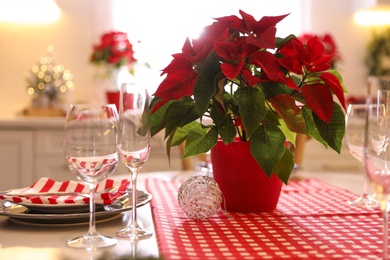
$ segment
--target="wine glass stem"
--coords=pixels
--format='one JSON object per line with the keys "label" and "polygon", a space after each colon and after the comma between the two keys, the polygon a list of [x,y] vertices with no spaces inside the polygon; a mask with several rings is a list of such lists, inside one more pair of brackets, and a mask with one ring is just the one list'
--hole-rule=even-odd
{"label": "wine glass stem", "polygon": [[89,200],[90,204],[89,205],[90,213],[90,217],[89,226],[88,235],[92,236],[96,234],[97,233],[96,229],[95,216],[95,190],[96,186],[91,184],[89,184]]}
{"label": "wine glass stem", "polygon": [[132,186],[132,217],[130,226],[135,228],[138,227],[137,216],[137,206],[136,208],[137,202],[137,184],[138,170],[131,170]]}
{"label": "wine glass stem", "polygon": [[388,199],[387,201],[388,197],[387,195],[383,197],[385,198],[384,202],[384,205],[382,205],[382,211],[383,233],[383,259],[388,259],[389,255],[388,252]]}
{"label": "wine glass stem", "polygon": [[131,244],[132,252],[131,256],[132,254],[132,259],[137,259],[137,252],[138,244],[138,240],[131,240],[130,242]]}
{"label": "wine glass stem", "polygon": [[366,172],[365,170],[363,177],[363,195],[366,196],[368,195],[368,177]]}

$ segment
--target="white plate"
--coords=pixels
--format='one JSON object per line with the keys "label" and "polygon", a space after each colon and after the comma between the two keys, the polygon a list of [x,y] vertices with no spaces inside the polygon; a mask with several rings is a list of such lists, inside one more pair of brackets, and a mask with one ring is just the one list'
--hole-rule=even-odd
{"label": "white plate", "polygon": [[[0,201],[0,215],[8,216],[11,220],[15,220],[21,222],[40,224],[70,224],[88,222],[89,220],[89,212],[75,213],[62,213],[58,214],[34,213],[34,211],[28,209],[22,205],[14,204],[8,201]],[[104,205],[102,210],[96,212],[96,220],[99,221],[107,219],[112,218],[121,213],[132,209],[131,202],[131,197],[130,195],[128,201],[123,201],[123,205],[116,205],[114,201],[114,205]],[[148,203],[152,199],[152,195],[144,191],[139,190],[138,193],[137,207],[143,206]]]}

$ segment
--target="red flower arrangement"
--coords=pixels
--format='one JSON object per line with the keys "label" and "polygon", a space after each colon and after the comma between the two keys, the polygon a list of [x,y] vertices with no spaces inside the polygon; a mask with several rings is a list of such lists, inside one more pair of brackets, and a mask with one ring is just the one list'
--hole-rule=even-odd
{"label": "red flower arrangement", "polygon": [[128,38],[126,33],[117,31],[114,31],[103,34],[99,44],[94,46],[92,54],[90,57],[90,62],[97,65],[109,65],[116,69],[118,69],[126,65],[130,68],[137,61],[134,57],[133,45],[130,42]]}
{"label": "red flower arrangement", "polygon": [[[151,105],[151,127],[153,135],[165,128],[165,132],[168,155],[171,147],[186,142],[183,158],[209,151],[216,143],[219,137],[227,144],[233,142],[238,135],[241,140],[250,142],[252,156],[269,176],[274,173],[286,183],[294,165],[293,155],[284,145],[287,140],[293,144],[297,133],[307,134],[324,145],[340,152],[345,126],[343,108],[345,109],[344,88],[340,74],[331,68],[331,62],[334,58],[334,53],[327,52],[319,37],[312,37],[304,44],[295,35],[290,35],[285,38],[276,38],[276,24],[288,16],[263,17],[259,20],[240,10],[241,19],[234,15],[215,19],[214,23],[206,27],[198,39],[186,40],[181,53],[174,54],[171,62],[161,73],[166,76],[155,93]],[[211,120],[201,120],[209,116]],[[335,103],[334,96],[340,101]]]}

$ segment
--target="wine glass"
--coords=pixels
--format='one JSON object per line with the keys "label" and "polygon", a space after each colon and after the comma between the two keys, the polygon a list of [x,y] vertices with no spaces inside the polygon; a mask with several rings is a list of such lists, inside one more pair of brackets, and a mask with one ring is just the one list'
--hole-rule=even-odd
{"label": "wine glass", "polygon": [[[350,104],[347,109],[346,118],[345,141],[348,149],[355,159],[364,164],[364,140],[366,120],[367,113],[366,108],[366,104]],[[363,190],[362,195],[355,199],[346,202],[350,205],[357,206],[367,208],[373,208],[379,206],[378,202],[372,197],[368,194],[368,181],[367,174],[364,174],[363,186]]]}
{"label": "wine glass", "polygon": [[147,160],[150,152],[151,142],[149,106],[150,98],[146,89],[140,86],[129,83],[125,83],[121,85],[120,97],[119,128],[119,141],[117,146],[120,159],[129,171],[132,181],[132,212],[131,219],[127,227],[116,232],[116,236],[134,240],[147,238],[151,236],[152,232],[144,229],[140,226],[137,220],[137,209],[136,205],[137,197],[137,179],[139,171]]}
{"label": "wine glass", "polygon": [[366,128],[364,156],[365,160],[365,166],[368,178],[372,186],[377,194],[377,198],[380,203],[382,212],[383,232],[383,259],[388,259],[388,200],[390,192],[390,175],[389,140],[390,134],[388,126],[390,122],[389,117],[389,113],[390,91],[382,91],[378,90],[378,97],[375,103],[377,106],[369,105],[367,107],[368,111]]}
{"label": "wine glass", "polygon": [[79,237],[68,240],[67,245],[71,247],[80,248],[91,250],[98,248],[111,246],[117,244],[117,239],[100,235],[97,231],[95,225],[95,191],[97,184],[104,180],[115,170],[118,160],[118,154],[116,149],[117,141],[118,114],[114,105],[72,104],[68,109],[66,118],[63,145],[65,157],[69,167],[79,180],[83,181],[89,188],[89,199],[90,217],[88,233]]}
{"label": "wine glass", "polygon": [[205,157],[203,161],[198,162],[195,166],[195,170],[201,173],[202,174],[207,175],[205,176],[213,177],[213,170],[211,160],[211,151],[207,151],[209,152],[206,152],[204,157]]}

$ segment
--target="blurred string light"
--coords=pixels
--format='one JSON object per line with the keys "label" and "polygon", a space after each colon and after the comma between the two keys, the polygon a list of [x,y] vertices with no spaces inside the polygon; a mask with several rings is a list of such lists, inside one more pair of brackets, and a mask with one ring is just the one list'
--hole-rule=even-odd
{"label": "blurred string light", "polygon": [[357,24],[369,26],[378,25],[376,26],[390,25],[390,1],[378,0],[376,4],[373,6],[367,7],[356,11],[354,15],[354,20]]}
{"label": "blurred string light", "polygon": [[27,91],[29,95],[46,95],[51,100],[55,100],[59,93],[65,93],[69,90],[73,90],[75,88],[75,84],[73,82],[73,76],[69,70],[64,68],[63,64],[57,65],[53,63],[52,53],[54,48],[51,44],[48,48],[49,56],[41,58],[39,64],[32,66],[32,73],[30,78],[28,81],[28,87]]}
{"label": "blurred string light", "polygon": [[54,0],[0,0],[0,22],[14,23],[27,24],[37,24],[52,23],[59,19],[61,12],[58,6]]}

